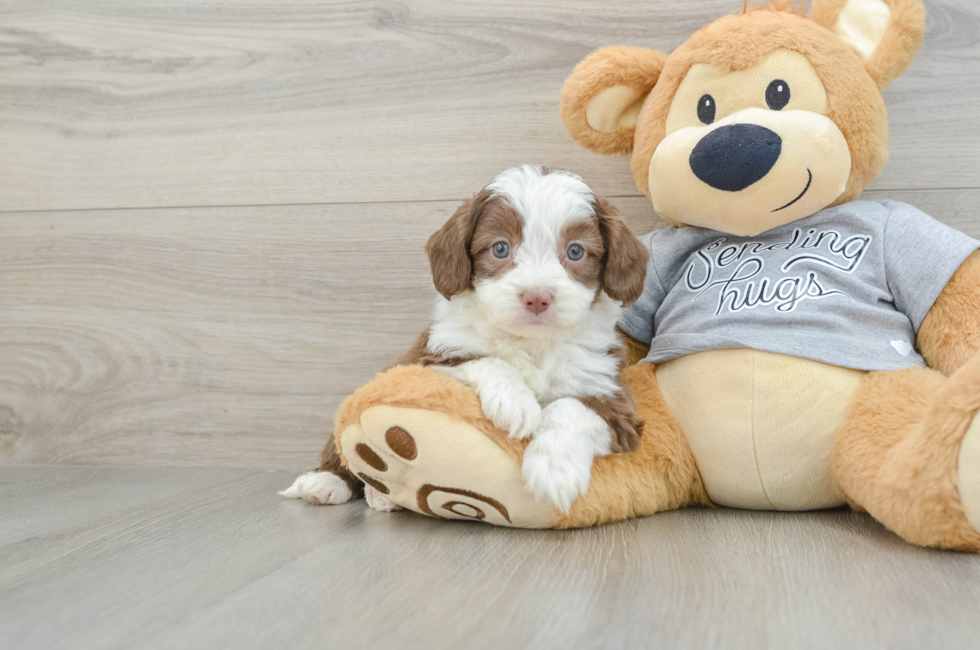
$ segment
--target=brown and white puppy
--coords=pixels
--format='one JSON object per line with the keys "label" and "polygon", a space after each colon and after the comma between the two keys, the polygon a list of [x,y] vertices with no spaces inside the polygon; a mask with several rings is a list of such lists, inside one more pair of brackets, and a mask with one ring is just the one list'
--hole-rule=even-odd
{"label": "brown and white puppy", "polygon": [[[398,364],[427,364],[475,388],[488,419],[515,438],[531,438],[521,463],[526,486],[538,497],[567,512],[575,499],[587,491],[594,456],[634,450],[641,430],[631,392],[617,380],[625,356],[616,330],[622,307],[633,303],[643,291],[648,253],[612,209],[575,174],[527,165],[507,170],[463,206],[430,239],[426,248],[438,294],[431,326]],[[317,502],[343,502],[351,497],[355,479],[343,475],[331,440],[325,451],[323,469],[349,481],[304,474],[285,494]],[[369,486],[365,490],[372,508],[393,509],[393,505]],[[329,499],[317,494],[324,487],[330,490]]]}

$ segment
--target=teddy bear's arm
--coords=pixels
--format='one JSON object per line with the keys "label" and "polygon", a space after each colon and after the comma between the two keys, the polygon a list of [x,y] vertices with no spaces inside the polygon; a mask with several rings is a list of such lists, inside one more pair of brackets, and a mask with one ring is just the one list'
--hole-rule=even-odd
{"label": "teddy bear's arm", "polygon": [[626,351],[626,365],[631,366],[640,362],[649,354],[650,346],[635,339],[630,336],[621,328],[617,328],[617,332],[622,343]]}
{"label": "teddy bear's arm", "polygon": [[917,337],[918,348],[928,365],[946,375],[950,375],[980,351],[980,250],[970,255],[956,271],[939,296],[920,326]]}

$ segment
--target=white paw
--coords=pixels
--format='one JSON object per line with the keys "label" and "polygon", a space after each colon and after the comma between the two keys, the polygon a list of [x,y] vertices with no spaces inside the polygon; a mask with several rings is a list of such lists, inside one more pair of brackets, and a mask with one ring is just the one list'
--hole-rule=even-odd
{"label": "white paw", "polygon": [[404,509],[390,500],[379,491],[369,485],[365,485],[365,498],[369,506],[374,509],[381,512],[389,512]]}
{"label": "white paw", "polygon": [[280,495],[291,498],[299,498],[314,504],[327,505],[333,505],[345,503],[351,499],[353,493],[345,481],[335,474],[328,472],[309,472],[299,476],[289,488],[279,493]]}
{"label": "white paw", "polygon": [[526,385],[508,381],[490,381],[480,387],[480,396],[483,412],[498,428],[508,431],[510,436],[517,439],[524,439],[530,436],[537,428],[541,420],[542,410],[533,393]]}
{"label": "white paw", "polygon": [[590,482],[593,459],[592,451],[589,447],[569,441],[564,441],[550,432],[539,431],[525,451],[522,464],[523,479],[527,488],[538,500],[550,502],[563,513],[569,512],[572,504],[578,497],[586,494]]}
{"label": "white paw", "polygon": [[528,445],[523,458],[522,471],[525,484],[538,500],[550,502],[563,513],[569,512],[572,504],[578,497],[586,494],[590,481],[593,456],[589,450],[585,455],[572,453],[567,448],[555,447],[544,444],[535,444],[542,442],[542,438],[536,438]]}
{"label": "white paw", "polygon": [[567,513],[575,499],[586,494],[590,481],[594,455],[608,453],[610,433],[605,422],[576,399],[564,398],[551,403],[544,409],[541,422],[525,452],[522,464],[522,471],[525,484],[538,500],[550,502],[563,512]]}

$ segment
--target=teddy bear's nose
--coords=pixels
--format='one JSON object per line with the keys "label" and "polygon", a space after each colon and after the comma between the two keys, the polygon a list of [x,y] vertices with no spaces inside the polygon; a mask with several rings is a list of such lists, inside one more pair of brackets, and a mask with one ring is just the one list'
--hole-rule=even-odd
{"label": "teddy bear's nose", "polygon": [[762,126],[751,124],[733,124],[718,128],[706,135],[695,147],[690,156],[690,165],[693,172],[698,178],[710,186],[723,191],[736,192],[744,189],[761,179],[772,169],[781,154],[781,138],[774,132]]}

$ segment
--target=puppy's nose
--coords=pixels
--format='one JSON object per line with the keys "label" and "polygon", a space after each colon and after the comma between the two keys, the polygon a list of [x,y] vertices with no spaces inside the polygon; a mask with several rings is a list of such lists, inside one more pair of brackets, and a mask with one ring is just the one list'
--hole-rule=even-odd
{"label": "puppy's nose", "polygon": [[540,314],[547,310],[554,300],[553,295],[548,291],[541,289],[530,289],[523,292],[521,296],[525,309],[536,315]]}
{"label": "puppy's nose", "polygon": [[694,174],[709,186],[723,191],[736,192],[744,189],[765,177],[775,164],[781,154],[781,138],[774,132],[762,126],[751,124],[733,124],[718,128],[706,135],[696,146],[690,155],[690,166]]}

